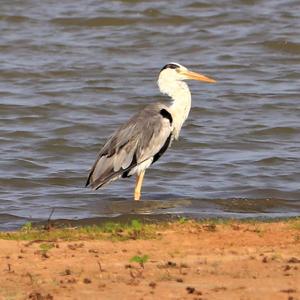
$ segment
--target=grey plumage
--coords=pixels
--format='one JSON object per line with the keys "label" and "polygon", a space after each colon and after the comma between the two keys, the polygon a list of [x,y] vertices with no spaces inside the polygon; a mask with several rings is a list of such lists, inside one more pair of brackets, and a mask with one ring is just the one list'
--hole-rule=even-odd
{"label": "grey plumage", "polygon": [[169,96],[172,100],[169,106],[158,103],[149,105],[139,113],[134,116],[124,125],[120,127],[108,141],[98,155],[97,159],[90,172],[86,185],[96,189],[120,177],[126,177],[136,174],[136,182],[134,192],[134,200],[140,200],[141,196],[141,190],[146,169],[153,163],[158,160],[171,144],[173,138],[178,139],[181,128],[188,116],[191,106],[191,94],[188,86],[184,81],[189,79],[213,83],[216,81],[199,73],[193,72],[178,63],[169,63],[162,68],[159,74],[157,82],[161,93]]}
{"label": "grey plumage", "polygon": [[142,111],[135,115],[125,124],[120,127],[105,144],[99,154],[89,174],[86,186],[92,186],[93,189],[97,189],[106,184],[120,177],[127,177],[139,172],[139,167],[142,168],[142,164],[148,164],[148,166],[159,158],[170,145],[172,141],[172,117],[168,110],[167,106],[160,103],[147,105]]}

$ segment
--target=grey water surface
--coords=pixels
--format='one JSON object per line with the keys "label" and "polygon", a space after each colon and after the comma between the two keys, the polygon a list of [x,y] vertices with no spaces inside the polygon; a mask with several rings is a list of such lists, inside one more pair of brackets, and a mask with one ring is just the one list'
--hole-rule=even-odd
{"label": "grey water surface", "polygon": [[[128,0],[112,1],[90,0],[1,0],[0,5],[0,184],[0,229],[14,229],[28,220],[46,220],[54,207],[53,219],[80,219],[137,214],[184,214],[196,217],[216,216],[233,217],[280,217],[300,215],[300,2],[291,0],[202,0],[166,1]],[[141,204],[132,202],[134,178],[115,182],[105,189],[94,192],[84,188],[86,177],[100,147],[115,129],[133,114],[152,101],[169,101],[158,93],[156,82],[160,67],[171,61],[178,62],[197,72],[201,72],[217,80],[217,84],[189,83],[193,100],[191,113],[181,133],[180,140],[146,173]]]}

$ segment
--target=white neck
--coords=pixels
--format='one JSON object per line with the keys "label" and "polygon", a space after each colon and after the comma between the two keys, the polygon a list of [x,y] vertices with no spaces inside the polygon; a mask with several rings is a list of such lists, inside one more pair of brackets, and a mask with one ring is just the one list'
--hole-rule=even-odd
{"label": "white neck", "polygon": [[163,82],[159,80],[158,83],[161,92],[170,96],[173,100],[170,106],[169,105],[169,110],[173,118],[173,127],[174,127],[173,131],[175,139],[178,139],[181,128],[183,124],[187,118],[191,107],[191,94],[187,84],[185,82],[177,80],[176,81],[170,80],[164,80]]}

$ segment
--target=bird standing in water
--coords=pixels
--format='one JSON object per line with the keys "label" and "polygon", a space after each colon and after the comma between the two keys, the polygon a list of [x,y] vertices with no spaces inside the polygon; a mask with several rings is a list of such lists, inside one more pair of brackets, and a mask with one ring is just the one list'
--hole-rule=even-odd
{"label": "bird standing in water", "polygon": [[158,85],[161,92],[167,95],[171,98],[171,104],[167,105],[162,103],[154,103],[147,106],[118,129],[106,143],[103,147],[90,171],[86,185],[91,187],[96,190],[109,183],[121,177],[125,178],[136,174],[136,183],[134,193],[134,200],[140,200],[142,184],[146,169],[152,164],[159,159],[172,143],[173,139],[178,139],[181,128],[184,122],[187,118],[191,107],[191,94],[188,85],[183,81],[189,79],[202,81],[214,84],[215,80],[200,74],[190,71],[185,67],[177,63],[169,63],[161,69],[158,80]]}

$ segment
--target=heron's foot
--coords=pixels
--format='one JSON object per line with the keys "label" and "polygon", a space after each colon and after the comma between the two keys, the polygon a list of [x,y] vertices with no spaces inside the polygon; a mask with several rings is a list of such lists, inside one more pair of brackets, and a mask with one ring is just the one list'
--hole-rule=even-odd
{"label": "heron's foot", "polygon": [[134,195],[134,199],[135,201],[139,201],[141,197],[141,193],[139,192],[135,192]]}

